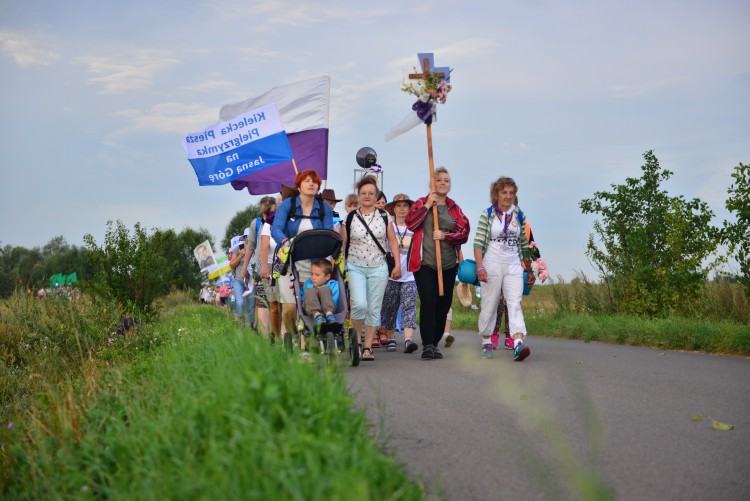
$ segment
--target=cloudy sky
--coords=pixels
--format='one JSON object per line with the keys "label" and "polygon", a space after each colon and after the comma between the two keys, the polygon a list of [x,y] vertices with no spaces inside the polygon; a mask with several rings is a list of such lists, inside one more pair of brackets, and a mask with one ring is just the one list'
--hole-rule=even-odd
{"label": "cloudy sky", "polygon": [[488,204],[488,184],[501,174],[514,177],[520,185],[519,197],[552,273],[571,279],[577,271],[595,275],[583,251],[594,217],[581,215],[578,202],[640,173],[643,152],[652,148],[663,166],[675,172],[666,188],[673,194],[709,201],[719,221],[728,217],[723,205],[734,165],[750,162],[750,4],[745,0],[698,1],[522,0],[402,2],[249,0],[199,1],[0,0],[0,245],[40,246],[58,234],[78,246],[87,232],[101,242],[108,219],[162,228],[204,227],[220,240],[231,216],[259,198],[228,187],[200,187],[180,142],[183,135],[217,122],[221,105],[255,96],[275,86],[320,74],[331,75],[329,185],[340,197],[351,190],[357,149],[373,146],[385,171],[385,192],[424,196],[428,180],[426,137],[423,126],[387,143],[382,135],[406,115],[413,99],[399,90],[403,72],[418,64],[416,52],[434,52],[436,65],[453,67],[453,89],[433,128],[435,162],[452,170],[454,197],[473,221]]}

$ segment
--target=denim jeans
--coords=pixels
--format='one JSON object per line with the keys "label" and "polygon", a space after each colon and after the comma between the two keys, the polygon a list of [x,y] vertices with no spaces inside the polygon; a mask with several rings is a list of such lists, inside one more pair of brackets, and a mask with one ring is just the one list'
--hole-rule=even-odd
{"label": "denim jeans", "polygon": [[371,268],[363,267],[347,263],[347,270],[351,303],[351,319],[358,320],[365,319],[365,326],[378,327],[380,323],[380,313],[384,294],[388,279],[387,265],[384,263],[377,267]]}
{"label": "denim jeans", "polygon": [[244,318],[246,314],[246,321],[248,325],[252,325],[255,319],[254,317],[255,305],[256,299],[254,293],[247,296],[242,296],[247,289],[243,280],[233,279],[233,286],[235,298],[235,311],[237,318]]}

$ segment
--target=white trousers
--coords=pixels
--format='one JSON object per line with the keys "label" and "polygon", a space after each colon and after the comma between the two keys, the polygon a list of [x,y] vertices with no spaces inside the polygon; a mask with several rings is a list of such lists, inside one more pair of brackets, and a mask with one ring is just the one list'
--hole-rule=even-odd
{"label": "white trousers", "polygon": [[483,261],[486,269],[488,281],[481,283],[481,309],[478,324],[479,334],[489,337],[492,333],[496,324],[498,302],[502,291],[507,304],[508,312],[509,329],[511,336],[520,332],[526,338],[526,329],[521,304],[523,289],[523,267],[519,264],[505,264],[489,261]]}

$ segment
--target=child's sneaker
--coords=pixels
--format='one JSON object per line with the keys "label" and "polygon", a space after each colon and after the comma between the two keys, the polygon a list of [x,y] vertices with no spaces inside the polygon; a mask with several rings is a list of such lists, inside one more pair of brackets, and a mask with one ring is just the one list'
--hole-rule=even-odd
{"label": "child's sneaker", "polygon": [[513,356],[514,361],[522,361],[527,358],[530,354],[530,348],[522,342],[514,348],[514,358]]}
{"label": "child's sneaker", "polygon": [[497,350],[499,343],[499,336],[497,332],[498,331],[493,331],[490,337],[493,350]]}
{"label": "child's sneaker", "polygon": [[325,321],[326,320],[324,316],[321,314],[314,316],[314,323],[315,327],[319,328]]}
{"label": "child's sneaker", "polygon": [[514,342],[512,337],[508,336],[505,339],[505,349],[508,350],[514,350]]}
{"label": "child's sneaker", "polygon": [[329,323],[335,323],[336,321],[336,319],[334,315],[332,314],[325,316],[325,321]]}
{"label": "child's sneaker", "polygon": [[493,352],[492,345],[490,344],[483,344],[482,349],[482,358],[485,359],[489,359],[493,358]]}

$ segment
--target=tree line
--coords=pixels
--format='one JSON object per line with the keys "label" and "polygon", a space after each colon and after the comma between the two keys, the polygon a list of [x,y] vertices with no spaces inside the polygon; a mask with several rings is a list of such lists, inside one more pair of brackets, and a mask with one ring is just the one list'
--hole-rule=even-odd
{"label": "tree line", "polygon": [[[599,215],[584,250],[610,291],[610,311],[651,317],[689,313],[699,299],[710,271],[721,271],[744,286],[745,296],[750,299],[750,165],[740,164],[734,168],[725,206],[736,220],[713,225],[714,213],[706,202],[668,194],[661,186],[674,173],[661,167],[653,151],[646,151],[641,178],[626,178],[625,184],[611,184],[612,191],[601,191],[580,202],[582,213]],[[155,229],[148,233],[138,222],[132,232],[120,221],[109,221],[103,243],[99,244],[89,233],[84,238],[85,247],[69,245],[63,236],[56,236],[41,248],[28,249],[7,245],[0,249],[0,296],[8,296],[16,290],[34,290],[48,285],[49,277],[55,274],[76,272],[83,287],[113,299],[126,311],[148,315],[154,312],[155,300],[173,288],[197,291],[204,279],[196,265],[193,250],[198,243],[213,238],[207,230],[186,228],[181,231]],[[240,234],[259,214],[259,207],[252,204],[237,212],[229,222],[220,246],[227,249],[232,236]],[[731,262],[739,268],[727,272],[721,267]]]}

